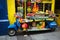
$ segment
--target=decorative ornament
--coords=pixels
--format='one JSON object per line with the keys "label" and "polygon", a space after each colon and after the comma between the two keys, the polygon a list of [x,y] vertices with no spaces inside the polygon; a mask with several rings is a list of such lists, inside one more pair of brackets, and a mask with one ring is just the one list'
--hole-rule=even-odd
{"label": "decorative ornament", "polygon": [[27,12],[30,13],[31,12],[31,8],[30,5],[27,9]]}
{"label": "decorative ornament", "polygon": [[39,8],[37,4],[36,3],[35,1],[32,11],[34,13],[35,13],[39,11]]}

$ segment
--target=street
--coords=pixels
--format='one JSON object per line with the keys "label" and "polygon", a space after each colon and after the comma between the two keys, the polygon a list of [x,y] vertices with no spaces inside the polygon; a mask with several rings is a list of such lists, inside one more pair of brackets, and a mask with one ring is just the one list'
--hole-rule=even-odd
{"label": "street", "polygon": [[15,36],[11,36],[11,37],[7,35],[1,36],[0,35],[0,40],[60,40],[60,30],[59,32],[60,29],[57,30],[53,32],[49,32],[37,33],[39,32],[35,33],[33,31],[33,34],[29,34],[28,36],[20,35],[19,34]]}

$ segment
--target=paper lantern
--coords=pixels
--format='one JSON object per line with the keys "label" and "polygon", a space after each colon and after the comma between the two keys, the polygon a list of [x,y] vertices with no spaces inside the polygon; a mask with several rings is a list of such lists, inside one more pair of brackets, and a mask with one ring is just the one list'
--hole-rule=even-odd
{"label": "paper lantern", "polygon": [[26,23],[22,24],[22,28],[25,29],[29,28],[28,27],[28,25],[29,24]]}

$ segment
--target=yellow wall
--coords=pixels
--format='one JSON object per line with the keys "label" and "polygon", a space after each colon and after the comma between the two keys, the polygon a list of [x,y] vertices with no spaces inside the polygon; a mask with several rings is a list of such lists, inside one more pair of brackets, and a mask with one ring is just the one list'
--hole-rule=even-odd
{"label": "yellow wall", "polygon": [[15,10],[15,0],[7,0],[7,4],[8,10],[8,18],[10,22],[10,24],[13,24],[15,21],[15,16],[14,18]]}

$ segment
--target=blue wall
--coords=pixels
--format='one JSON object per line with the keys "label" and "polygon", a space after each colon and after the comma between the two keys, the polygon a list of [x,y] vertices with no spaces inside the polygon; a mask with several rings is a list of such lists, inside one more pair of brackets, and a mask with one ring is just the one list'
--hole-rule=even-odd
{"label": "blue wall", "polygon": [[0,0],[0,20],[3,19],[7,19],[8,18],[7,15],[7,1],[5,0]]}
{"label": "blue wall", "polygon": [[0,0],[0,35],[3,35],[7,34],[8,28],[7,28],[9,24],[8,19],[7,7],[7,0]]}

